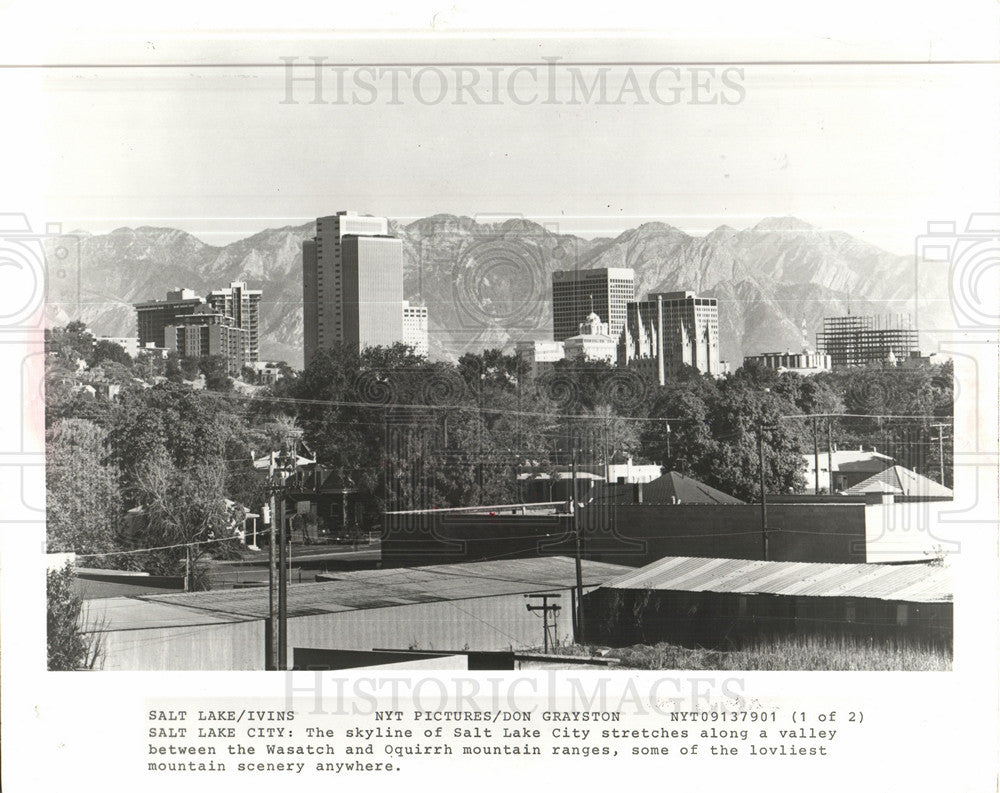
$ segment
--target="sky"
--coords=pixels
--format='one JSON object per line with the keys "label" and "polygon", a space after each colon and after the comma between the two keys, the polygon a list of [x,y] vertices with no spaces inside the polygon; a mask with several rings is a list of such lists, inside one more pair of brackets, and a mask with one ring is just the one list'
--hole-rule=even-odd
{"label": "sky", "polygon": [[[942,64],[766,63],[768,48],[729,48],[710,38],[697,45],[638,38],[625,43],[521,36],[515,40],[453,40],[444,49],[420,39],[399,43],[334,40],[255,42],[251,52],[213,49],[208,62],[180,61],[151,39],[146,51],[156,68],[115,65],[135,58],[93,58],[94,66],[49,69],[39,75],[45,219],[73,229],[102,232],[123,226],[154,225],[182,228],[213,244],[346,209],[407,220],[444,212],[492,219],[521,215],[582,237],[611,236],[647,221],[661,221],[700,236],[723,224],[743,229],[766,217],[793,215],[821,228],[840,229],[896,253],[909,253],[928,221],[957,220],[961,229],[969,212],[997,210],[997,67],[970,62]],[[836,47],[816,52],[802,61],[840,58]],[[314,58],[324,58],[317,104]]]}

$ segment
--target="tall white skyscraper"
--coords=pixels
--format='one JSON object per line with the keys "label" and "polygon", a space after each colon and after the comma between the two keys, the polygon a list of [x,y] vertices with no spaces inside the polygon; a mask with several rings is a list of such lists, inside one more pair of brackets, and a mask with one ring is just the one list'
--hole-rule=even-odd
{"label": "tall white skyscraper", "polygon": [[385,218],[359,215],[350,211],[342,211],[335,215],[317,218],[317,236],[303,244],[304,361],[306,365],[319,349],[327,349],[339,344],[349,344],[360,350],[369,346],[387,346],[404,341],[403,312],[402,241],[388,234],[388,222]]}
{"label": "tall white skyscraper", "polygon": [[426,306],[411,305],[408,301],[403,301],[403,342],[412,347],[416,355],[427,357],[429,350],[429,321],[428,310]]}

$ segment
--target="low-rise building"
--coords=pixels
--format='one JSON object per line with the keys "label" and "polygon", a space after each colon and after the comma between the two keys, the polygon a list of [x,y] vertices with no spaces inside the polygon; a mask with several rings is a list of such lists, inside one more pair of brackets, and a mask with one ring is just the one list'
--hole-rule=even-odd
{"label": "low-rise building", "polygon": [[611,335],[609,323],[603,323],[599,316],[592,311],[579,326],[579,334],[563,341],[566,360],[587,361],[603,361],[612,364],[617,358],[617,340]]}
{"label": "low-rise building", "polygon": [[[826,493],[842,491],[884,470],[895,463],[894,458],[881,453],[874,449],[868,451],[860,449],[824,451],[819,452],[818,490]],[[806,491],[810,493],[817,491],[816,455],[807,453],[802,455],[806,465],[804,476],[806,480]]]}
{"label": "low-rise building", "polygon": [[94,339],[97,341],[105,341],[122,347],[129,356],[133,358],[137,356],[139,348],[138,339],[136,336],[126,337],[117,337],[101,336]]}
{"label": "low-rise building", "polygon": [[901,565],[782,562],[667,556],[610,582],[584,596],[586,641],[619,646],[668,642],[689,647],[739,648],[744,644],[783,635],[850,637],[868,642],[887,642],[892,646],[929,644],[951,648],[953,625],[952,583],[949,569],[939,561]]}
{"label": "low-rise building", "polygon": [[[552,557],[424,566],[416,568],[348,571],[325,574],[320,582],[289,584],[287,603],[288,662],[296,648],[370,651],[376,648],[391,650],[511,651],[543,645],[542,621],[525,607],[527,594],[546,593],[557,595],[562,609],[550,634],[558,644],[572,639],[571,607],[577,576],[573,557]],[[89,601],[84,631],[100,632],[104,642],[104,670],[204,670],[264,670],[269,595],[267,586],[198,592],[107,598]],[[584,560],[580,568],[585,592],[628,571],[627,567]]]}
{"label": "low-rise building", "polygon": [[754,364],[780,372],[789,372],[805,376],[830,371],[832,367],[830,354],[820,353],[805,349],[797,353],[789,351],[783,352],[770,352],[744,357],[742,365]]}
{"label": "low-rise building", "polygon": [[554,363],[565,358],[564,342],[560,341],[546,341],[520,341],[515,344],[515,354],[527,369],[530,377],[534,378],[550,370]]}
{"label": "low-rise building", "polygon": [[272,362],[261,362],[259,361],[253,364],[253,368],[256,374],[258,382],[262,385],[272,385],[284,376],[283,368]]}

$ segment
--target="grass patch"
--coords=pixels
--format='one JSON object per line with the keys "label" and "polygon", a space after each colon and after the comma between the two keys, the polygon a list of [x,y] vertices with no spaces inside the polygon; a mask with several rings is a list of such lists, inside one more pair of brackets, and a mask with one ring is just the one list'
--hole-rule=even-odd
{"label": "grass patch", "polygon": [[815,671],[950,671],[952,667],[952,652],[947,648],[906,644],[893,641],[868,642],[848,637],[792,636],[758,639],[742,648],[726,651],[702,648],[688,648],[663,642],[653,645],[636,645],[624,648],[600,648],[575,645],[558,648],[555,652],[573,655],[597,655],[619,659],[622,669],[662,670]]}

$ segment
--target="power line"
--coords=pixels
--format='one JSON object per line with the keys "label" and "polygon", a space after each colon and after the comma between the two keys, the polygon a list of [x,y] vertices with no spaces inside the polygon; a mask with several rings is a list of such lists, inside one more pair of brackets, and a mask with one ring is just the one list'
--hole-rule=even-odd
{"label": "power line", "polygon": [[954,421],[949,417],[944,417],[932,414],[905,415],[903,414],[867,414],[845,413],[819,413],[815,414],[785,414],[774,417],[781,419],[838,418],[855,418],[868,419],[872,418],[893,419],[908,419],[912,420],[923,419],[936,419],[942,421]]}
{"label": "power line", "polygon": [[167,550],[179,548],[187,548],[202,545],[221,542],[226,542],[239,539],[239,537],[234,535],[233,537],[226,537],[200,541],[193,541],[186,543],[181,543],[172,545],[116,551],[82,554],[76,553],[76,558],[92,558],[143,553],[161,550]]}

